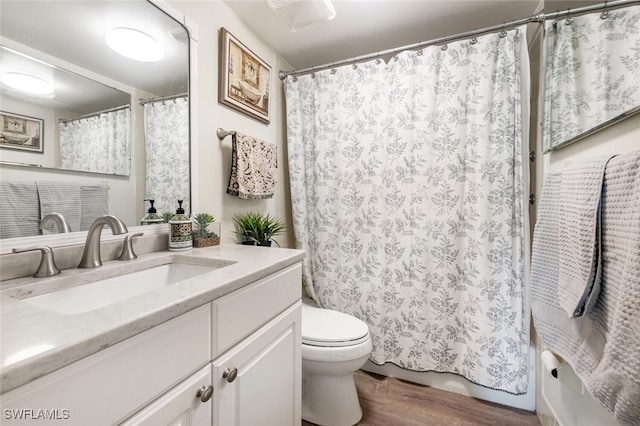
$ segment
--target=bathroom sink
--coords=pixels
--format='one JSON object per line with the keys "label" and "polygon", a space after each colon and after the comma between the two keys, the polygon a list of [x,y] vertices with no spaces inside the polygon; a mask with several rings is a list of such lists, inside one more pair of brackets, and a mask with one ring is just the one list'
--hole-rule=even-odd
{"label": "bathroom sink", "polygon": [[166,263],[131,272],[54,291],[33,297],[23,299],[24,302],[49,310],[68,315],[83,313],[124,300],[192,278],[208,273],[232,263],[219,261],[206,265],[177,262]]}

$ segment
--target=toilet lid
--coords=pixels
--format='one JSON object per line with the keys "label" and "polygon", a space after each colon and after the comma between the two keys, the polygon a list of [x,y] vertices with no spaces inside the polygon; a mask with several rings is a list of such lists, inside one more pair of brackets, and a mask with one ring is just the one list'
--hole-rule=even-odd
{"label": "toilet lid", "polygon": [[355,345],[365,341],[369,338],[368,333],[368,326],[362,321],[350,315],[333,310],[317,308],[302,304],[302,342],[309,345],[330,347]]}

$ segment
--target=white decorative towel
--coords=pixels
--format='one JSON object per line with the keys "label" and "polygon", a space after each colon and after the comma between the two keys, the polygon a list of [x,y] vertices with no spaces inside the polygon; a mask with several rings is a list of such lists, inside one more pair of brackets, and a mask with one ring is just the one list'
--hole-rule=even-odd
{"label": "white decorative towel", "polygon": [[80,229],[81,231],[88,230],[97,217],[109,214],[108,197],[108,191],[106,186],[97,184],[99,185],[80,185],[81,203],[81,214]]}
{"label": "white decorative towel", "polygon": [[[38,194],[40,205],[40,218],[52,213],[58,213],[62,215],[68,223],[71,232],[79,231],[81,219],[80,212],[81,201],[80,196],[80,184],[69,182],[55,182],[37,181]],[[53,231],[47,231],[43,230],[43,233],[57,233],[57,230]]]}
{"label": "white decorative towel", "polygon": [[260,199],[271,198],[275,191],[277,168],[276,146],[259,139],[236,132],[232,137],[232,165],[227,193],[242,199]]}
{"label": "white decorative towel", "polygon": [[533,242],[531,276],[531,288],[532,308],[536,330],[542,342],[566,360],[573,368],[593,397],[622,424],[640,425],[640,151],[611,158],[606,167],[601,201],[602,235],[602,274],[600,294],[592,307],[582,318],[569,318],[557,300],[559,268],[558,256],[559,202],[557,194],[561,184],[561,176],[557,174],[548,175],[542,192]]}
{"label": "white decorative towel", "polygon": [[559,197],[561,201],[559,239],[560,250],[559,255],[559,268],[558,297],[560,305],[570,317],[581,317],[592,306],[600,291],[601,265],[601,197],[605,168],[612,155],[608,155],[581,162],[563,170]]}
{"label": "white decorative towel", "polygon": [[40,211],[37,188],[35,182],[0,182],[0,225],[0,238],[4,239],[39,235]]}

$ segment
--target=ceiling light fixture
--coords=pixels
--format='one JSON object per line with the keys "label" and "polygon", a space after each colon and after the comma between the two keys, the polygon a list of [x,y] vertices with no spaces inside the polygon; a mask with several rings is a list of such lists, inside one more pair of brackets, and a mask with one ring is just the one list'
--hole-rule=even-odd
{"label": "ceiling light fixture", "polygon": [[164,52],[162,47],[154,38],[143,32],[130,28],[121,27],[110,30],[105,37],[105,41],[109,47],[118,53],[128,58],[143,62],[155,62],[164,58]]}
{"label": "ceiling light fixture", "polygon": [[52,84],[42,79],[26,74],[14,72],[4,73],[0,78],[0,81],[7,86],[25,93],[40,95],[47,95],[53,93],[54,89]]}
{"label": "ceiling light fixture", "polygon": [[266,0],[270,7],[285,21],[292,31],[296,31],[301,28],[317,23],[331,21],[336,15],[334,7],[330,0]]}

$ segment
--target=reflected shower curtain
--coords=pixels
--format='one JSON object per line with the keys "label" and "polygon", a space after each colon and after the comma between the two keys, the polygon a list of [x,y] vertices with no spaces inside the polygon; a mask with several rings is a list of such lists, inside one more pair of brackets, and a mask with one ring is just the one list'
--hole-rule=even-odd
{"label": "reflected shower curtain", "polygon": [[593,128],[640,105],[640,6],[630,6],[612,11],[603,20],[601,13],[589,14],[559,21],[545,20],[545,85],[543,134],[543,149],[556,147]]}
{"label": "reflected shower curtain", "polygon": [[506,32],[449,44],[447,50],[434,46],[419,52],[403,52],[386,64],[373,61],[285,79],[288,145],[294,228],[297,247],[307,251],[303,271],[306,290],[321,306],[352,314],[369,324],[374,347],[370,358],[375,364],[393,363],[406,370],[456,373],[479,385],[516,394],[527,392],[529,310],[524,279],[526,264],[525,222],[523,144],[523,110],[528,102],[528,61],[524,27]]}
{"label": "reflected shower curtain", "polygon": [[109,174],[130,175],[130,107],[99,114],[95,116],[59,123],[61,168],[86,171]]}
{"label": "reflected shower curtain", "polygon": [[168,212],[175,212],[178,206],[177,199],[184,200],[183,206],[189,213],[190,197],[190,161],[189,138],[189,106],[187,96],[171,100],[151,102],[144,104],[145,139],[146,143],[146,198],[154,199],[156,207],[159,213]]}

